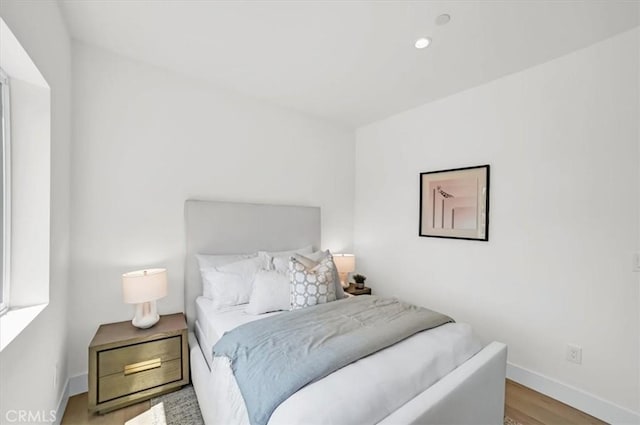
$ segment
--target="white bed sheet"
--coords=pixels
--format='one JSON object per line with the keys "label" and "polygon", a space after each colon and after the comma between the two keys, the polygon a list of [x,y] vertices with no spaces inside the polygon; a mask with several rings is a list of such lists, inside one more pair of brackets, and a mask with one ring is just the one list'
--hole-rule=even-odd
{"label": "white bed sheet", "polygon": [[206,361],[210,368],[212,364],[212,348],[225,332],[229,331],[242,324],[281,313],[277,312],[260,315],[250,315],[245,312],[247,304],[240,305],[216,309],[212,300],[199,295],[196,299],[196,336],[201,346]]}
{"label": "white bed sheet", "polygon": [[[468,324],[452,323],[418,334],[347,366],[322,379],[303,388],[280,405],[274,412],[269,422],[270,425],[280,425],[296,423],[315,424],[352,424],[377,423],[443,377],[483,348]],[[209,392],[206,396],[210,414],[205,418],[207,425],[220,424],[249,424],[246,407],[228,362],[225,358],[210,359],[213,344],[226,332],[241,324],[262,318],[267,315],[254,316],[244,313],[244,305],[222,311],[207,311],[207,302],[200,301],[197,308],[201,310],[198,320],[204,329],[200,332],[213,336],[202,348],[211,370],[208,377],[199,377],[208,381]],[[215,322],[202,325],[205,320]],[[206,343],[199,339],[200,344]]]}

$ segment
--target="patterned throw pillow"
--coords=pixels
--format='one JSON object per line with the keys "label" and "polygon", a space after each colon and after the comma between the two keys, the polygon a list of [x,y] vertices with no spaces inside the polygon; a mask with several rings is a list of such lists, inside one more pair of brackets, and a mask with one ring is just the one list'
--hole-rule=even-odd
{"label": "patterned throw pillow", "polygon": [[[329,256],[333,260],[333,257],[329,250],[319,251],[306,255],[294,254],[293,257],[301,263],[308,269],[312,268],[317,265],[326,257]],[[334,291],[336,300],[342,299],[347,297],[343,290],[334,260],[331,265],[333,272],[334,288],[329,288],[330,291]]]}
{"label": "patterned throw pillow", "polygon": [[334,301],[336,300],[332,264],[332,258],[329,256],[324,259],[317,265],[311,268],[308,268],[293,257],[289,260],[290,293],[291,309],[293,310]]}

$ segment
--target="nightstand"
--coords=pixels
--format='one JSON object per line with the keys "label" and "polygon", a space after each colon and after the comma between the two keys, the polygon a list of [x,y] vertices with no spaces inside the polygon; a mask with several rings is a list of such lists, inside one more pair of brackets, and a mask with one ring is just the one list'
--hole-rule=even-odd
{"label": "nightstand", "polygon": [[189,383],[189,361],[187,335],[187,325],[183,313],[160,316],[159,322],[149,329],[140,329],[133,326],[130,321],[101,325],[98,329],[89,346],[89,411],[103,413],[129,405],[177,389]]}
{"label": "nightstand", "polygon": [[355,296],[362,295],[371,295],[371,288],[365,287],[361,289],[356,289],[356,288],[355,284],[351,283],[350,283],[349,287],[344,291],[348,293]]}

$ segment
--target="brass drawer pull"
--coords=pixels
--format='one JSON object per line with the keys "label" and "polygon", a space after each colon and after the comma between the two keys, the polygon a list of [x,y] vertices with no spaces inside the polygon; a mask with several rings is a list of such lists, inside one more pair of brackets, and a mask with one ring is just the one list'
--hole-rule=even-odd
{"label": "brass drawer pull", "polygon": [[157,358],[150,360],[132,364],[128,365],[125,365],[124,370],[124,376],[148,370],[161,367],[161,358]]}

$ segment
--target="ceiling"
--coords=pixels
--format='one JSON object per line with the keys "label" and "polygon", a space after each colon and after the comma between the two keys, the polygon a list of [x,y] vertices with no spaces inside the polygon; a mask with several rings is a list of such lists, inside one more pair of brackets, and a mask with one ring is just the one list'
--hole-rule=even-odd
{"label": "ceiling", "polygon": [[[188,76],[208,81],[213,84],[351,127],[356,127],[552,59],[637,26],[640,18],[640,1],[524,1],[253,1],[105,0],[101,1],[59,0],[72,36],[81,41]],[[427,49],[417,50],[413,44],[418,36],[428,36],[434,41]],[[452,15],[447,25],[437,26],[434,19],[442,13]]]}

